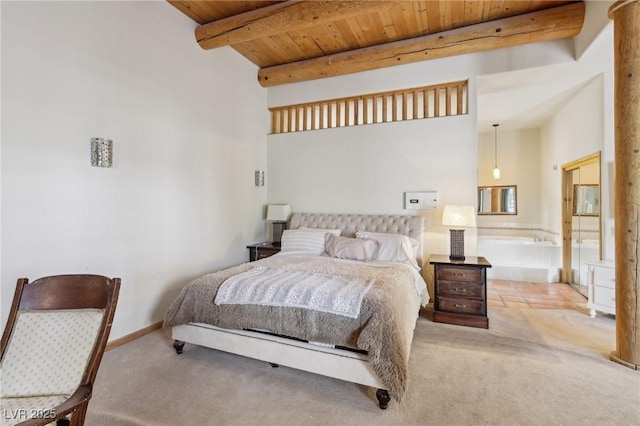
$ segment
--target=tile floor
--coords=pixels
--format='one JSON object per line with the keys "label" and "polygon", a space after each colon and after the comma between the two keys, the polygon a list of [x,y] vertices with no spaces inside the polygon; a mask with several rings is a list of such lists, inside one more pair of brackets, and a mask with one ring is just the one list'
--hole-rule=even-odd
{"label": "tile floor", "polygon": [[562,283],[543,283],[503,280],[498,279],[487,279],[487,294],[489,307],[502,307],[532,309],[572,309],[588,313],[587,302],[587,298],[572,288],[568,284]]}

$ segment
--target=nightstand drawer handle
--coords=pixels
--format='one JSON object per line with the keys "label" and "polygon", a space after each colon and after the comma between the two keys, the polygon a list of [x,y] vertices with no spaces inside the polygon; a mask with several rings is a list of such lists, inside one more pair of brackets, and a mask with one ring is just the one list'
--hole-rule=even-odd
{"label": "nightstand drawer handle", "polygon": [[466,308],[466,305],[462,305],[456,304],[454,306],[458,308]]}
{"label": "nightstand drawer handle", "polygon": [[454,291],[459,292],[465,292],[468,290],[465,288],[454,288]]}

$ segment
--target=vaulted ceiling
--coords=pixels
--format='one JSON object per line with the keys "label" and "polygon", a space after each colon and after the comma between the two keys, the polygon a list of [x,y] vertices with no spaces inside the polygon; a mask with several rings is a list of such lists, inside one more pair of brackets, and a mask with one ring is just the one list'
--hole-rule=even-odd
{"label": "vaulted ceiling", "polygon": [[205,50],[229,45],[259,67],[258,80],[264,87],[340,75],[461,54],[577,36],[582,28],[585,10],[583,1],[532,0],[478,1],[469,0],[387,1],[370,0],[362,1],[195,1],[167,0],[175,7],[199,24],[195,31],[196,42]]}

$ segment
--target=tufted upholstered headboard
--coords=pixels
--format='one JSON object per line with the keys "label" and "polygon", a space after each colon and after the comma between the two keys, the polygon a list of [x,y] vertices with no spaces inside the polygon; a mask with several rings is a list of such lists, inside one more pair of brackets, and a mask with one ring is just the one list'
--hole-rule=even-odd
{"label": "tufted upholstered headboard", "polygon": [[326,229],[342,229],[342,236],[353,237],[355,236],[356,231],[364,231],[402,234],[413,238],[419,242],[417,254],[418,265],[422,265],[423,247],[424,217],[420,216],[390,215],[368,215],[344,214],[300,213],[293,213],[290,219],[289,225],[289,229],[296,229],[300,227],[304,227]]}

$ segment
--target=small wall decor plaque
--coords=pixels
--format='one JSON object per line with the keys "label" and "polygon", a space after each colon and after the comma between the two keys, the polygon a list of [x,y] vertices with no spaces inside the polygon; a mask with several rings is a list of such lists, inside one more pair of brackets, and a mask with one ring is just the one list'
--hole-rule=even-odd
{"label": "small wall decor plaque", "polygon": [[256,170],[255,173],[255,186],[261,187],[264,186],[265,182],[265,172],[262,170]]}
{"label": "small wall decor plaque", "polygon": [[112,153],[113,143],[111,139],[99,138],[91,138],[91,165],[99,167],[112,167]]}

